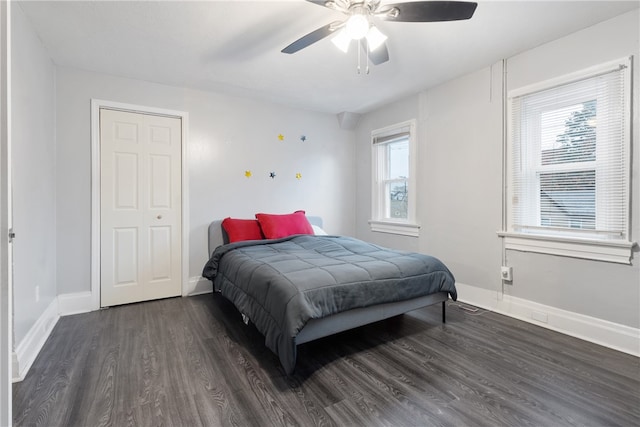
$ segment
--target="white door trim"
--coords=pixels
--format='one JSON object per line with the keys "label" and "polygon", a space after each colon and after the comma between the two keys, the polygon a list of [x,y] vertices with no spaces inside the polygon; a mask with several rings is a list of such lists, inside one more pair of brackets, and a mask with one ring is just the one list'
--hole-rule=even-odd
{"label": "white door trim", "polygon": [[178,117],[182,119],[182,241],[182,296],[186,296],[188,292],[188,269],[189,229],[188,224],[189,210],[187,146],[188,112],[164,109],[97,99],[91,99],[91,148],[92,154],[91,179],[91,300],[92,310],[98,310],[100,306],[100,211],[100,161],[100,127],[99,112],[100,108],[106,108],[137,113]]}
{"label": "white door trim", "polygon": [[8,238],[8,232],[12,222],[11,197],[11,81],[11,2],[1,1],[0,6],[0,235],[0,365],[0,426],[12,425],[12,380],[13,340],[12,312],[13,308],[11,265],[11,245]]}

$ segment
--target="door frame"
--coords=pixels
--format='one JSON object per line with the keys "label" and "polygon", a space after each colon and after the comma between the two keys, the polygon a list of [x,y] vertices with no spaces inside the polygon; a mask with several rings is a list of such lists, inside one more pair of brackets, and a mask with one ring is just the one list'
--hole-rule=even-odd
{"label": "door frame", "polygon": [[11,186],[11,51],[11,2],[1,1],[0,6],[0,425],[12,425],[12,390],[13,366],[13,307],[12,256],[12,245],[8,236],[9,230],[12,225]]}
{"label": "door frame", "polygon": [[183,111],[165,109],[98,99],[91,99],[91,150],[92,154],[91,177],[91,300],[92,310],[100,310],[100,270],[101,266],[100,261],[101,241],[100,237],[101,225],[100,219],[101,209],[100,198],[101,186],[100,125],[100,109],[105,108],[134,113],[176,117],[182,119],[181,145],[182,143],[181,156],[182,221],[181,228],[182,241],[181,246],[182,269],[181,276],[182,281],[181,292],[183,297],[188,295],[189,247],[189,229],[188,225],[189,209],[187,146],[188,146],[187,132],[188,126],[188,113]]}

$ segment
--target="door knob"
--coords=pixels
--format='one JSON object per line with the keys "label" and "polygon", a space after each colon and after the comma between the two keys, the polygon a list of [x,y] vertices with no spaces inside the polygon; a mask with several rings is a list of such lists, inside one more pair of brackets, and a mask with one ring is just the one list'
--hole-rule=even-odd
{"label": "door knob", "polygon": [[162,215],[157,215],[157,219],[162,219]]}

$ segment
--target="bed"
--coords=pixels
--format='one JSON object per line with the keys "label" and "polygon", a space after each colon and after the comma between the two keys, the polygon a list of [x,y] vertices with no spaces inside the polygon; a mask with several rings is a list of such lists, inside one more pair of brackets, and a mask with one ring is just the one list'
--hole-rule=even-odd
{"label": "bed", "polygon": [[[209,258],[202,275],[212,281],[214,289],[232,302],[242,315],[245,322],[251,321],[265,337],[265,343],[279,358],[285,373],[292,374],[296,365],[297,345],[434,304],[442,303],[442,322],[446,320],[445,309],[448,298],[457,299],[454,277],[444,264],[435,258],[425,255],[388,249],[345,236],[297,234],[273,239],[237,241],[230,243],[220,219],[209,224]],[[322,228],[322,218],[307,215],[307,220],[316,230]]]}

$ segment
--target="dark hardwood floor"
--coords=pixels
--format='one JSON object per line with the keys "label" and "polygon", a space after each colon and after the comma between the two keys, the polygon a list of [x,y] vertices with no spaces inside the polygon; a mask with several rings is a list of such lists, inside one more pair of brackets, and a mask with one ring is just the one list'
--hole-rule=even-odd
{"label": "dark hardwood floor", "polygon": [[285,376],[276,356],[264,347],[262,336],[251,326],[245,326],[235,308],[218,294],[135,304],[61,318],[24,381],[13,385],[14,424],[24,426],[209,426],[330,425],[343,426],[636,426],[640,425],[640,359],[490,312],[475,316],[452,305],[447,310],[447,324],[441,324],[440,304],[300,346],[295,375]]}

